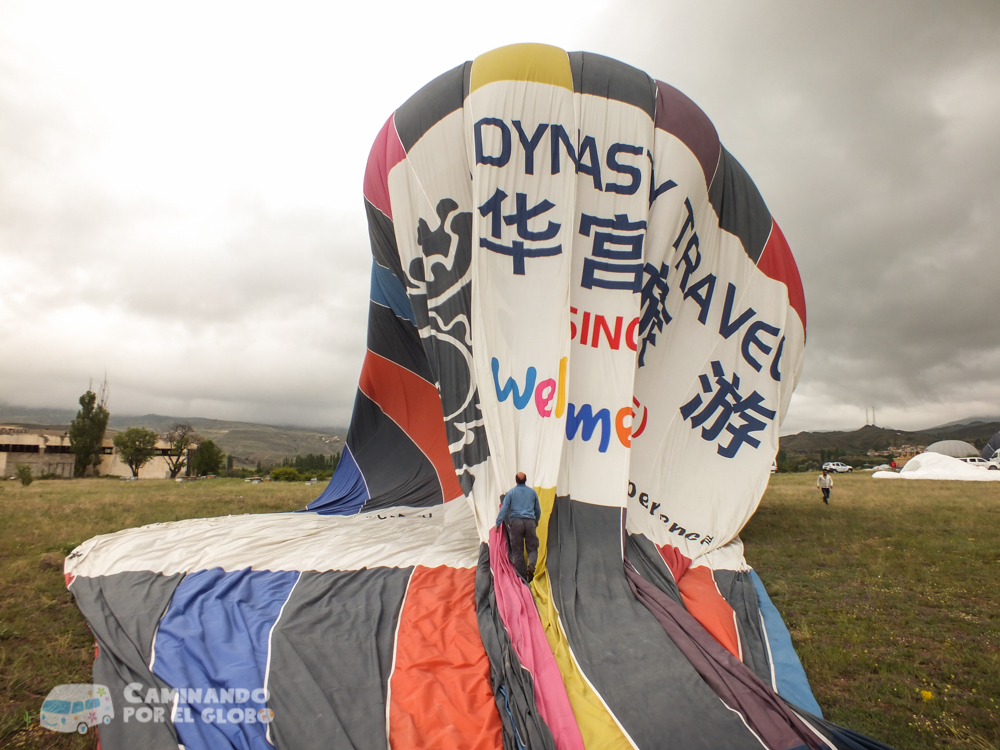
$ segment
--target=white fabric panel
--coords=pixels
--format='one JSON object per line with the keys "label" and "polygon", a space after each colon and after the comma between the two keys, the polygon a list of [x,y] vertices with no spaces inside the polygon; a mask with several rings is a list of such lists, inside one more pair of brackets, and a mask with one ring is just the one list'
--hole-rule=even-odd
{"label": "white fabric panel", "polygon": [[[651,264],[665,269],[665,307],[670,319],[645,348],[642,367],[637,370],[635,392],[645,429],[633,442],[628,529],[642,532],[658,544],[671,544],[694,559],[731,541],[754,512],[767,484],[769,466],[777,450],[779,413],[786,404],[801,365],[801,322],[788,304],[786,286],[765,276],[754,266],[736,237],[720,229],[714,208],[710,205],[703,174],[693,154],[669,135],[657,132],[657,147],[667,146],[653,155],[658,182],[671,177],[678,185],[656,199],[649,239]],[[780,381],[773,379],[770,368],[783,336],[782,356]],[[674,161],[660,161],[663,154]]]}
{"label": "white fabric panel", "polygon": [[[571,255],[575,217],[576,177],[572,163],[564,154],[558,175],[550,170],[550,136],[541,126],[556,123],[575,135],[577,129],[572,91],[558,86],[526,81],[494,81],[472,92],[465,101],[465,141],[472,161],[473,223],[473,334],[476,372],[491,455],[492,474],[479,478],[472,492],[477,502],[493,502],[497,508],[500,494],[513,486],[515,472],[524,471],[531,486],[554,487],[558,476],[565,416],[558,414],[561,361],[569,355],[569,314]],[[541,140],[531,153],[532,175],[528,173],[528,150],[522,145],[515,120],[529,141],[539,132]],[[519,252],[552,254],[517,258]],[[568,374],[562,375],[563,390]]]}
{"label": "white fabric panel", "polygon": [[356,570],[368,567],[445,566],[471,568],[478,563],[479,541],[472,512],[464,498],[431,508],[399,508],[353,516],[323,516],[310,513],[253,514],[161,523],[94,537],[75,549],[66,559],[64,573],[93,577],[129,571],[153,571],[168,575],[215,568],[231,571],[246,569],[278,571]]}
{"label": "white fabric panel", "polygon": [[[648,114],[636,107],[595,95],[576,95],[580,126],[576,211],[574,219],[574,248],[571,284],[571,311],[570,383],[562,469],[557,491],[584,503],[624,507],[630,453],[633,386],[649,198],[650,162],[646,153],[653,148],[654,126]],[[614,288],[632,284],[638,288]]]}

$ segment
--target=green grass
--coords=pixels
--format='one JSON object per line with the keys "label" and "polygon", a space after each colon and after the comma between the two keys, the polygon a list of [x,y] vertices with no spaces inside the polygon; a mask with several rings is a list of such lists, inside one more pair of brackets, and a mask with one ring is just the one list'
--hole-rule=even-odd
{"label": "green grass", "polygon": [[[129,482],[105,479],[36,481],[26,488],[13,481],[0,482],[0,748],[96,748],[96,737],[93,731],[84,736],[51,732],[38,727],[38,711],[49,690],[60,683],[90,683],[95,641],[65,584],[62,572],[64,556],[80,543],[93,536],[151,523],[197,517],[295,510],[315,498],[320,488],[298,483],[269,483],[254,485],[238,480],[221,479],[183,483],[160,480]],[[25,711],[34,726],[28,728]]]}
{"label": "green grass", "polygon": [[[774,475],[759,510],[743,533],[747,561],[757,569],[785,618],[816,695],[827,717],[903,750],[945,747],[1000,748],[1000,484],[872,480],[868,474],[836,476],[831,507],[823,506],[811,475]],[[38,481],[26,488],[13,481],[0,482],[0,748],[95,748],[94,732],[84,737],[52,733],[37,727],[37,712],[47,692],[58,683],[90,682],[94,640],[63,583],[62,559],[73,547],[92,536],[149,523],[195,517],[299,509],[318,494],[318,487],[280,483],[255,485],[224,479],[180,484],[161,480],[126,482],[100,480]]]}
{"label": "green grass", "polygon": [[830,506],[824,506],[813,475],[775,475],[758,511],[743,533],[747,562],[756,568],[787,624],[817,699],[828,719],[850,727],[903,750],[948,747],[1000,748],[1000,484],[926,481],[874,480],[866,474],[836,476]]}

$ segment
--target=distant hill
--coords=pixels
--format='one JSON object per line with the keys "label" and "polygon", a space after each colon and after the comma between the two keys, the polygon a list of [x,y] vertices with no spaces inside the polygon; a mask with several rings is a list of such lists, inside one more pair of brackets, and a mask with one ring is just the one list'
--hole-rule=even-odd
{"label": "distant hill", "polygon": [[[280,462],[284,458],[291,458],[297,455],[332,455],[343,451],[346,429],[316,429],[293,426],[279,426],[191,417],[180,417],[151,414],[139,416],[111,414],[108,431],[116,432],[132,427],[144,427],[159,433],[167,432],[175,423],[188,423],[204,438],[213,440],[225,453],[233,456],[238,464],[255,466],[258,461],[264,464]],[[25,408],[0,404],[0,423],[29,426],[67,429],[78,410]]]}
{"label": "distant hill", "polygon": [[1000,416],[980,416],[978,417],[971,417],[930,428],[927,430],[937,430],[956,426],[971,425],[977,422],[988,423],[1000,423]]}
{"label": "distant hill", "polygon": [[962,423],[941,426],[920,431],[907,431],[884,428],[869,425],[854,431],[828,432],[802,432],[780,438],[780,448],[791,454],[815,454],[822,450],[840,449],[841,453],[847,455],[863,455],[870,449],[885,450],[890,446],[913,445],[927,445],[940,440],[949,439],[964,440],[981,448],[1000,428],[1000,419],[988,422],[976,421],[968,424]]}

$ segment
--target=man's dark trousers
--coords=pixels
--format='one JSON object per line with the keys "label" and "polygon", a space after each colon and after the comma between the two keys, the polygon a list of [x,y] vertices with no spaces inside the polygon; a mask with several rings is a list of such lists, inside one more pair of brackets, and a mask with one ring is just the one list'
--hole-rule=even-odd
{"label": "man's dark trousers", "polygon": [[[516,571],[523,579],[528,580],[528,570],[533,576],[537,560],[537,552],[539,543],[536,531],[536,523],[533,519],[515,518],[507,518],[506,525],[509,548],[509,558]],[[527,550],[527,566],[525,560],[525,546]]]}

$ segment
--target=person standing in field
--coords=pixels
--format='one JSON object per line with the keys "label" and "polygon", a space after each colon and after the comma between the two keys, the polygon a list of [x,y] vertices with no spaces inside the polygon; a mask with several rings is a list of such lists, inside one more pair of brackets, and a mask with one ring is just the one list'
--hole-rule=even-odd
{"label": "person standing in field", "polygon": [[[505,494],[496,523],[498,529],[505,520],[509,547],[509,559],[517,572],[526,582],[531,582],[534,574],[539,543],[536,531],[536,527],[541,517],[540,505],[536,492],[526,485],[526,475],[520,471],[516,476],[516,485]],[[525,548],[527,548],[527,564],[525,558]]]}
{"label": "person standing in field", "polygon": [[833,486],[833,476],[828,474],[828,470],[824,468],[821,475],[817,479],[817,488],[821,490],[824,504],[829,505],[829,501],[831,490]]}

